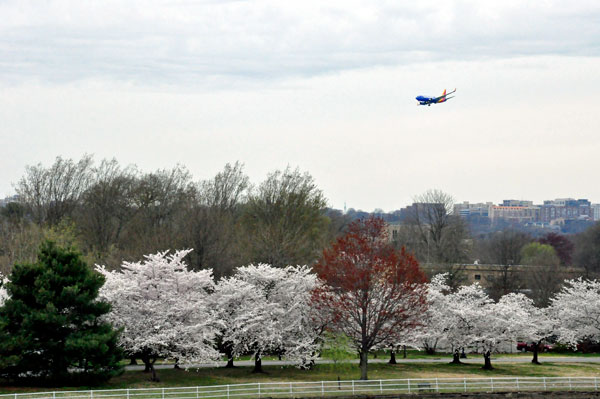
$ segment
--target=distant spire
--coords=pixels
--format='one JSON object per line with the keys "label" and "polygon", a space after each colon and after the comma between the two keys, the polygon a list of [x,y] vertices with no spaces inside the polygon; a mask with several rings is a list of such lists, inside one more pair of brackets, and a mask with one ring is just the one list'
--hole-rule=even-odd
{"label": "distant spire", "polygon": [[344,202],[344,213],[345,215],[347,211],[346,206],[346,202]]}

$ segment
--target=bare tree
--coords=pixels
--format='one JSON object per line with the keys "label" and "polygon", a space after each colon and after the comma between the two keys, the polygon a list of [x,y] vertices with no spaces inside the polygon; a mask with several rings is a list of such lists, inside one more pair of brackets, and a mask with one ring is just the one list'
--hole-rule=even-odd
{"label": "bare tree", "polygon": [[195,202],[188,215],[186,229],[188,234],[186,241],[194,250],[190,255],[192,268],[212,268],[216,277],[227,275],[237,266],[242,265],[239,231],[238,225],[242,207],[250,185],[248,177],[243,173],[243,164],[237,162],[233,165],[226,164],[225,168],[213,178],[199,183]]}
{"label": "bare tree", "polygon": [[468,233],[466,225],[460,216],[453,214],[454,200],[452,196],[439,190],[429,190],[423,194],[415,197],[413,205],[408,208],[406,223],[410,228],[410,233],[414,238],[413,243],[414,247],[407,246],[416,253],[419,260],[429,263],[457,263],[464,262],[468,256]]}
{"label": "bare tree", "polygon": [[502,230],[504,231],[495,232],[486,237],[480,238],[478,242],[478,254],[483,263],[498,265],[500,268],[499,272],[487,278],[490,284],[488,290],[491,298],[497,301],[501,297],[509,293],[518,291],[524,288],[526,283],[526,279],[521,271],[516,269],[521,262],[521,249],[528,243],[533,240],[528,234],[514,230]]}
{"label": "bare tree", "polygon": [[87,246],[89,251],[96,252],[101,258],[108,252],[110,247],[118,242],[124,227],[132,217],[134,213],[131,202],[137,174],[135,167],[130,166],[122,169],[116,160],[103,160],[98,167],[92,168],[91,179],[89,187],[82,196],[81,206],[76,214],[76,222],[83,240]]}
{"label": "bare tree", "polygon": [[575,238],[574,264],[578,266],[584,268],[588,278],[594,278],[600,274],[600,222],[596,222],[593,226],[578,234]]}
{"label": "bare tree", "polygon": [[70,216],[78,204],[82,195],[87,188],[90,180],[90,172],[93,161],[91,155],[85,155],[77,163],[70,159],[57,158],[52,166],[47,168],[40,164],[26,167],[26,173],[16,186],[16,190],[19,197],[19,201],[25,205],[33,220],[40,225],[57,225],[63,217]]}
{"label": "bare tree", "polygon": [[550,300],[555,294],[559,292],[565,277],[560,268],[561,261],[557,254],[555,249],[549,244],[541,244],[537,242],[533,242],[524,246],[521,252],[522,263],[524,270],[526,287],[528,288],[528,296],[535,302],[536,306],[543,308],[549,306]]}
{"label": "bare tree", "polygon": [[185,167],[177,166],[170,170],[159,170],[155,172],[145,174],[137,178],[132,189],[130,201],[133,214],[120,237],[120,246],[127,251],[121,257],[125,259],[136,259],[147,253],[153,253],[157,251],[182,247],[185,233],[183,228],[190,206],[190,199],[195,197],[195,188],[191,180],[191,176]]}
{"label": "bare tree", "polygon": [[249,260],[253,262],[264,262],[275,266],[279,266],[311,263],[316,260],[327,239],[327,230],[328,218],[324,215],[325,211],[326,201],[321,191],[317,187],[312,177],[307,173],[302,173],[297,169],[292,171],[289,167],[282,171],[277,171],[271,174],[267,178],[255,191],[251,192],[244,210],[243,219],[244,237]]}
{"label": "bare tree", "polygon": [[481,241],[480,252],[484,263],[504,265],[516,265],[521,263],[521,252],[522,248],[534,239],[526,233],[510,229],[493,233],[489,236]]}
{"label": "bare tree", "polygon": [[13,265],[18,262],[34,262],[36,259],[39,245],[43,239],[43,229],[36,224],[25,221],[21,223],[11,223],[3,218],[0,221],[0,273],[7,275],[11,272]]}

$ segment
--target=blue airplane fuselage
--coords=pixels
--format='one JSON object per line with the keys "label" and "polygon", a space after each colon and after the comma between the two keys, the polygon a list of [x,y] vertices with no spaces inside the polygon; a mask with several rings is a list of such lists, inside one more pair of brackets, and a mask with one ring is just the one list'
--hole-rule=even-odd
{"label": "blue airplane fuselage", "polygon": [[449,99],[454,97],[452,96],[448,96],[456,92],[456,88],[454,90],[448,93],[447,93],[445,89],[442,94],[438,97],[429,97],[421,95],[417,96],[416,99],[419,103],[418,105],[428,105],[442,103],[447,101]]}

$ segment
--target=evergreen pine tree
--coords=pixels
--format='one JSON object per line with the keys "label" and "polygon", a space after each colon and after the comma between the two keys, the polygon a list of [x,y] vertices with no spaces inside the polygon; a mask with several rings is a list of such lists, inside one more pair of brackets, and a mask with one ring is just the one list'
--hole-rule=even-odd
{"label": "evergreen pine tree", "polygon": [[104,282],[104,277],[90,269],[82,259],[80,253],[71,248],[60,248],[49,240],[41,245],[36,264],[15,264],[6,287],[9,297],[0,309],[0,376],[12,380],[38,380],[45,383],[58,383],[71,382],[93,384],[106,380],[122,371],[118,363],[123,356],[117,345],[119,332],[101,318],[110,310],[110,304],[97,299],[99,290]]}

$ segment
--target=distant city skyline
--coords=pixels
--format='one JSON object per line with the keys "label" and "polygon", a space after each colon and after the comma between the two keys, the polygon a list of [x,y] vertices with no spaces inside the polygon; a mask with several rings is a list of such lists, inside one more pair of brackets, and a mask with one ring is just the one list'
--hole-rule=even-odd
{"label": "distant city skyline", "polygon": [[[590,202],[591,205],[600,205],[600,202],[595,202],[587,198],[563,197],[558,197],[556,198],[549,198],[542,200],[539,202],[525,199],[521,200],[506,198],[500,201],[456,201],[454,204],[455,207],[465,204],[476,205],[483,204],[502,205],[503,202],[508,201],[531,201],[533,206],[538,206],[543,205],[545,201],[553,201],[561,199],[586,200]],[[387,213],[397,211],[412,205],[414,201],[400,205],[396,208],[392,209],[384,209],[380,207],[376,207],[372,209],[365,209],[349,206],[345,204],[341,207],[329,206],[330,208],[344,211],[354,209],[355,211],[374,212],[380,210]],[[8,195],[0,196],[0,206],[3,205],[18,197],[15,193]]]}
{"label": "distant city skyline", "polygon": [[[56,157],[79,159],[85,154],[94,154],[96,160],[115,157],[121,164],[136,164],[144,172],[184,164],[197,180],[210,179],[229,162],[241,161],[252,182],[258,185],[270,172],[292,166],[311,174],[333,208],[350,207],[369,211],[398,209],[429,189],[440,189],[460,201],[500,201],[505,198],[540,200],[568,195],[600,202],[600,185],[593,184],[600,166],[599,104],[600,80],[600,2],[588,0],[560,1],[464,1],[374,2],[359,0],[322,2],[258,0],[247,1],[139,0],[92,3],[63,0],[38,1],[6,0],[0,4],[0,196],[9,195],[28,164],[51,164]],[[416,95],[435,95],[456,87],[456,97],[442,106],[416,107]]]}

